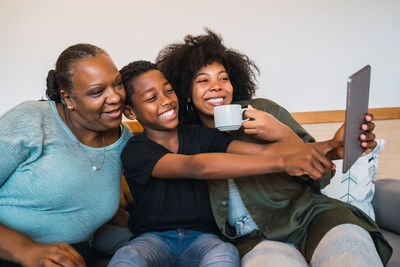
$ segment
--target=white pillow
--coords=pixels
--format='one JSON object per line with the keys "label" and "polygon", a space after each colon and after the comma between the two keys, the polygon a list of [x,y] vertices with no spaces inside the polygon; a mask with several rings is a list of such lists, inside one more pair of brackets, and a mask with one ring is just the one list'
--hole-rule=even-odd
{"label": "white pillow", "polygon": [[328,196],[351,204],[357,207],[366,213],[375,221],[375,214],[371,202],[373,198],[375,190],[375,184],[374,179],[378,166],[378,157],[385,144],[385,140],[377,140],[377,146],[371,153],[359,158],[347,172],[343,174],[342,171],[343,160],[337,160],[333,161],[336,165],[336,173],[328,186],[321,190],[323,194]]}

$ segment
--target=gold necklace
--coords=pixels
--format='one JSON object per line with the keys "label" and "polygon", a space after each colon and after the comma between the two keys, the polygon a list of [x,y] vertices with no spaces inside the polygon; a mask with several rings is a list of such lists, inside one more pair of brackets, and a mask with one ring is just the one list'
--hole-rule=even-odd
{"label": "gold necklace", "polygon": [[[105,136],[103,132],[102,134],[103,152],[102,162],[101,162],[100,166],[97,166],[95,162],[87,155],[85,151],[84,151],[83,155],[90,161],[93,166],[92,165],[92,170],[94,171],[101,170],[102,166],[103,167],[105,159]],[[81,146],[74,128],[72,125],[68,112],[66,111],[64,106],[63,105],[63,109],[66,119],[66,120],[72,132],[75,136],[77,140],[77,142],[76,143],[79,148],[81,148]],[[82,150],[84,150],[83,147]]]}

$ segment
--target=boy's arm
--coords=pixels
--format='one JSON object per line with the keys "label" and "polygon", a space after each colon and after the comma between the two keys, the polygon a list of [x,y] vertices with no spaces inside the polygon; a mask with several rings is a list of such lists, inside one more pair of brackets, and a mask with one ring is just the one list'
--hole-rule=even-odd
{"label": "boy's arm", "polygon": [[170,153],[166,154],[157,161],[152,171],[152,176],[161,179],[168,179],[185,178],[210,180],[235,178],[270,173],[285,172],[293,176],[308,175],[314,179],[318,179],[332,168],[332,163],[316,149],[310,148],[307,154],[304,150],[284,155],[260,154],[249,154],[245,155],[241,154],[223,153],[205,153],[193,155],[185,155]]}
{"label": "boy's arm", "polygon": [[227,148],[227,153],[242,154],[260,154],[269,155],[282,156],[295,153],[310,153],[311,150],[317,150],[324,155],[325,155],[332,149],[336,146],[336,143],[331,140],[322,142],[306,143],[287,143],[279,142],[268,144],[260,144],[234,140],[229,145]]}

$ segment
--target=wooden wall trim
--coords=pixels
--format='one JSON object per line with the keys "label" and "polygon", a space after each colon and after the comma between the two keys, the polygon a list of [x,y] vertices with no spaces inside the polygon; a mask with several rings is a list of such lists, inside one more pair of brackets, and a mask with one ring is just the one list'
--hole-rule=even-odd
{"label": "wooden wall trim", "polygon": [[[332,110],[330,111],[325,111],[303,112],[295,112],[290,114],[301,124],[321,123],[338,122],[343,122],[345,118],[345,110]],[[400,107],[392,107],[388,108],[377,108],[369,109],[369,113],[374,114],[374,120],[400,119]]]}
{"label": "wooden wall trim", "polygon": [[[296,112],[290,114],[301,124],[323,123],[336,122],[343,122],[345,117],[345,110],[333,110],[331,111],[325,111],[303,112]],[[369,112],[374,115],[374,120],[400,119],[400,107],[395,107],[391,108],[379,108],[369,109]],[[133,133],[141,133],[143,130],[143,128],[138,121],[125,121],[130,128]]]}

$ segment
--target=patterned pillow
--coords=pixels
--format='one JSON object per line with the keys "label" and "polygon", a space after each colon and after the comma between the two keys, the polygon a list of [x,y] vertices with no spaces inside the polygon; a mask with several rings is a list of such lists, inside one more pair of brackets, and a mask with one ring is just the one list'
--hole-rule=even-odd
{"label": "patterned pillow", "polygon": [[378,167],[378,157],[385,144],[385,140],[376,140],[378,144],[376,148],[369,154],[359,158],[349,170],[345,173],[341,173],[343,160],[337,160],[333,161],[336,165],[336,174],[331,180],[330,184],[321,190],[324,195],[346,202],[355,206],[362,210],[374,220],[375,220],[375,214],[371,202],[374,196],[375,188],[374,178]]}

